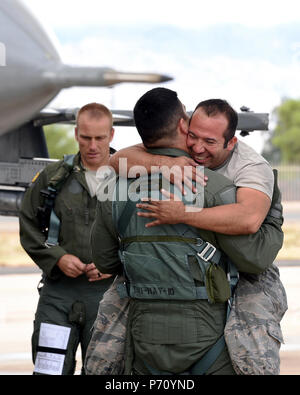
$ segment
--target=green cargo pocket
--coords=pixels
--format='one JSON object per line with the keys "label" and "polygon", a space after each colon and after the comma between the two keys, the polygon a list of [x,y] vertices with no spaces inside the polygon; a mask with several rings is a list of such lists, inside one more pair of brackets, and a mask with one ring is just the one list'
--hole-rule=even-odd
{"label": "green cargo pocket", "polygon": [[223,269],[218,265],[211,263],[208,267],[206,271],[206,288],[207,292],[210,302],[215,303],[224,303],[230,298],[231,294],[230,286],[225,273]]}
{"label": "green cargo pocket", "polygon": [[134,319],[132,325],[132,333],[135,340],[144,343],[161,345],[162,344],[177,344],[196,343],[199,339],[199,335],[200,331],[197,324],[197,319],[190,315],[182,313],[181,315],[172,313],[162,315],[162,314],[143,313]]}

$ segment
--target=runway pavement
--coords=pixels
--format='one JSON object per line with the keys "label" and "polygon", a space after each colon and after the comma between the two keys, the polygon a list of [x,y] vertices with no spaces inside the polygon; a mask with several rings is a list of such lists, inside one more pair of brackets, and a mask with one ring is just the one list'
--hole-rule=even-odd
{"label": "runway pavement", "polygon": [[[32,331],[32,324],[38,299],[38,293],[36,288],[40,278],[40,273],[22,274],[5,274],[0,275],[0,375],[30,375],[32,371],[30,340]],[[297,266],[284,266],[280,268],[281,278],[288,295],[289,308],[282,321],[282,326],[285,342],[281,349],[281,375],[300,375],[300,289],[299,285],[300,273],[300,265]],[[80,371],[80,361],[77,370]]]}

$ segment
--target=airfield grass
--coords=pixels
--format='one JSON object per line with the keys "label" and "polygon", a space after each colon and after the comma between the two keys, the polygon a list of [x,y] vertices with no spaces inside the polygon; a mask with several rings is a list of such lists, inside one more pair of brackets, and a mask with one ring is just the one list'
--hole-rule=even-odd
{"label": "airfield grass", "polygon": [[[25,252],[19,242],[19,234],[17,229],[8,231],[1,229],[0,232],[0,266],[23,266],[34,265],[33,261],[30,258]],[[300,259],[300,223],[288,223],[283,225],[284,237],[284,244],[277,257],[278,260],[291,260]]]}

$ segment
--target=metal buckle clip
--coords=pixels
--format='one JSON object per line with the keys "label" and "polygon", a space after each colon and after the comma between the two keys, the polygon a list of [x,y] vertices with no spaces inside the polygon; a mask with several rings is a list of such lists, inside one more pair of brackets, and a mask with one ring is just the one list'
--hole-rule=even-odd
{"label": "metal buckle clip", "polygon": [[[200,258],[206,262],[210,260],[213,256],[216,251],[216,249],[213,245],[208,242],[206,242],[206,245],[204,249],[199,253],[196,254],[200,257]],[[205,255],[211,248],[212,250],[206,258]]]}
{"label": "metal buckle clip", "polygon": [[57,245],[59,243],[53,243],[46,241],[45,243],[44,241],[44,246],[48,248],[50,248]]}

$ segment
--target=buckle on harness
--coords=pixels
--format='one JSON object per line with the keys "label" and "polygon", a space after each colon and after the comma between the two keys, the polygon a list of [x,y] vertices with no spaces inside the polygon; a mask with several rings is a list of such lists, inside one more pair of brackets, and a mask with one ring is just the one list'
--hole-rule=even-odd
{"label": "buckle on harness", "polygon": [[[212,258],[216,251],[216,247],[215,247],[211,244],[208,242],[206,242],[206,245],[203,250],[199,253],[196,254],[200,257],[200,258],[206,262],[210,260]],[[212,250],[206,258],[205,255],[211,248]]]}
{"label": "buckle on harness", "polygon": [[45,247],[50,248],[57,245],[57,243],[53,243],[46,241],[44,244]]}

